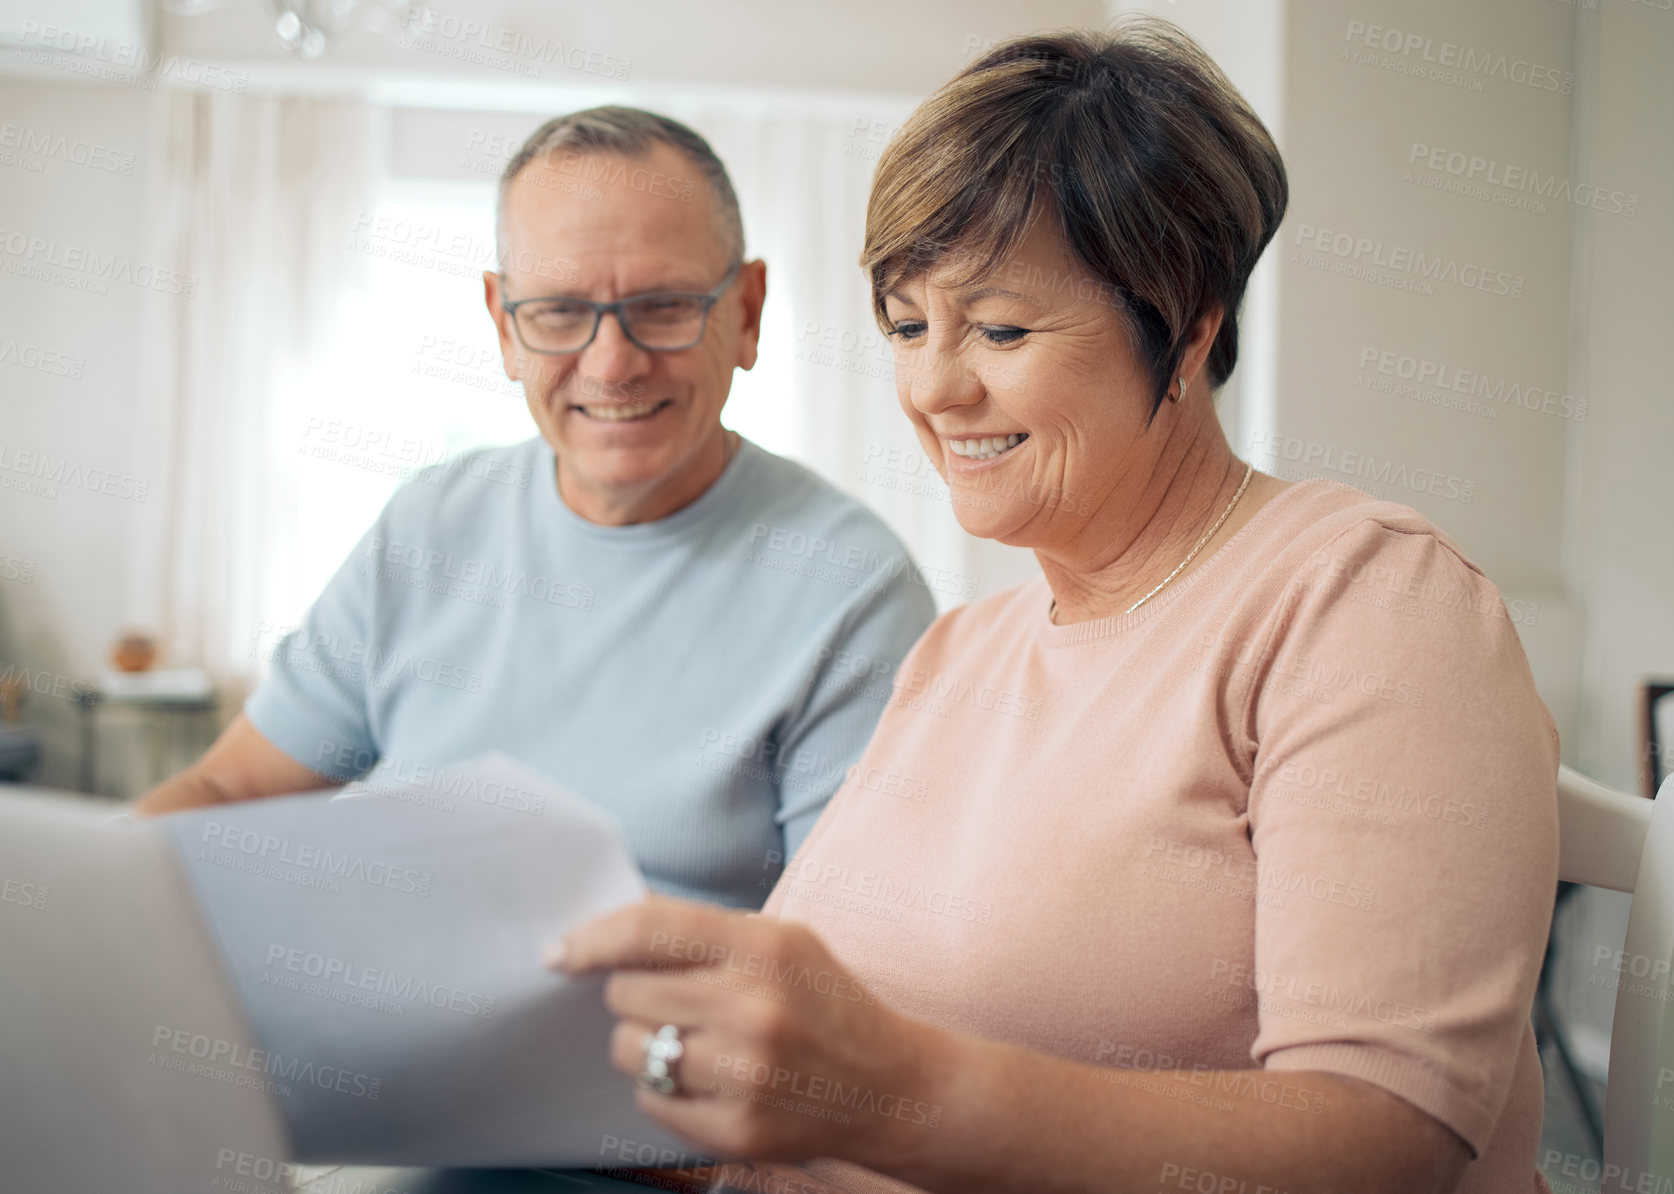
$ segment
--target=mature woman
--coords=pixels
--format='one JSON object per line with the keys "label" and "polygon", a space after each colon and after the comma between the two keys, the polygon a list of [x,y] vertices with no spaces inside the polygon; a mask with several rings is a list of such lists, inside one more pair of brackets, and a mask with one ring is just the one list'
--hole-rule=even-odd
{"label": "mature woman", "polygon": [[1211,61],[1171,27],[1145,22],[1113,34],[1026,38],[995,49],[922,104],[878,164],[863,250],[880,320],[895,344],[900,402],[969,532],[1035,550],[1043,576],[942,616],[904,659],[875,737],[758,916],[657,899],[577,928],[552,963],[574,972],[609,967],[615,1063],[641,1080],[643,1108],[709,1155],[789,1160],[844,1190],[1532,1191],[1546,1188],[1535,1170],[1543,1085],[1528,1015],[1555,885],[1557,736],[1494,587],[1449,538],[1412,510],[1321,479],[1286,486],[1233,457],[1211,404],[1236,363],[1239,298],[1286,205],[1286,174],[1269,134]]}

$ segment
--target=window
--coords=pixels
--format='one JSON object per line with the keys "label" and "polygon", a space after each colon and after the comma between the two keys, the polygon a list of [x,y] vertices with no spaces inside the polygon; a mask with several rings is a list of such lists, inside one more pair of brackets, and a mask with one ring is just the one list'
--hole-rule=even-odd
{"label": "window", "polygon": [[480,446],[518,442],[534,433],[519,385],[505,378],[493,324],[484,308],[480,273],[493,259],[493,184],[390,181],[383,183],[371,211],[348,238],[349,249],[366,255],[364,284],[342,298],[335,335],[324,351],[279,383],[272,445],[292,461],[276,461],[275,476],[294,476],[277,521],[295,529],[278,544],[286,566],[273,568],[269,608],[279,623],[297,622],[399,485],[423,468]]}

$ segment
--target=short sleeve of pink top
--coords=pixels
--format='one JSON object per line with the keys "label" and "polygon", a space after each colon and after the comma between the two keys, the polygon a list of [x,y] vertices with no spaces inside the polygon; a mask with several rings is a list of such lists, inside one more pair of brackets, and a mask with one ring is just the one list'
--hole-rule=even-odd
{"label": "short sleeve of pink top", "polygon": [[[1458,1132],[1473,1152],[1460,1193],[1545,1190],[1536,1170],[1543,1083],[1528,1019],[1555,891],[1557,734],[1498,591],[1449,538],[1411,509],[1318,479],[1282,490],[1211,558],[1133,613],[1060,627],[1047,619],[1051,593],[1040,577],[940,617],[904,660],[875,735],[774,890],[765,910],[812,925],[859,978],[897,1009],[937,1025],[1123,1071],[1121,1082],[1141,1087],[1157,1070],[1191,1074],[1198,1103],[1216,1105],[1216,1071],[1247,1070],[1236,1088],[1311,1116],[1323,1100],[1296,1071],[1327,1071],[1366,1080],[1410,1102]],[[853,1191],[910,1189],[844,1163],[820,1161],[808,1169]]]}

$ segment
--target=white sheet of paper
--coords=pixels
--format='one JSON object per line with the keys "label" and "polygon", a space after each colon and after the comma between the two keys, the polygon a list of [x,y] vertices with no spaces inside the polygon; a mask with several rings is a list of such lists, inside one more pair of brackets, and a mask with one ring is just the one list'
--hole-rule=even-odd
{"label": "white sheet of paper", "polygon": [[538,952],[572,926],[645,895],[644,881],[611,816],[497,752],[450,767],[415,785],[254,801],[163,818],[265,1056],[246,1068],[270,1083],[289,1126],[295,1159],[303,1162],[424,1166],[578,1166],[604,1163],[626,1139],[690,1157],[690,1150],[638,1112],[632,1082],[608,1063],[612,1018],[602,1003],[603,977],[568,978],[542,969]]}

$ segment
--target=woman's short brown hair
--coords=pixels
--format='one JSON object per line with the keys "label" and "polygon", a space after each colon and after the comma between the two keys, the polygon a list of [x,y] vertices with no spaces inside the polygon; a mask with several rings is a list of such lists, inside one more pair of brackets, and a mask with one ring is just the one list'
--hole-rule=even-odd
{"label": "woman's short brown hair", "polygon": [[1155,17],[1121,18],[1110,33],[1077,32],[1019,38],[996,46],[921,104],[886,148],[873,179],[861,265],[870,272],[876,316],[887,326],[883,296],[955,252],[959,260],[949,279],[957,284],[993,273],[1030,230],[1041,196],[1054,203],[1068,245],[1123,314],[1154,380],[1152,415],[1164,398],[1196,322],[1217,308],[1224,317],[1208,358],[1211,387],[1223,385],[1237,361],[1237,311],[1250,273],[1284,214],[1289,189],[1283,164],[1268,130],[1210,57],[1180,29]]}

